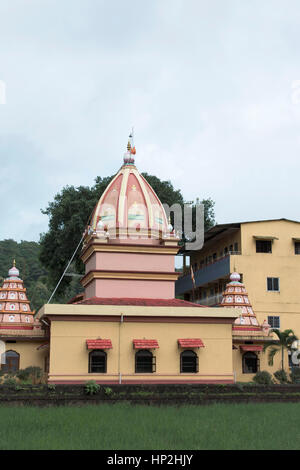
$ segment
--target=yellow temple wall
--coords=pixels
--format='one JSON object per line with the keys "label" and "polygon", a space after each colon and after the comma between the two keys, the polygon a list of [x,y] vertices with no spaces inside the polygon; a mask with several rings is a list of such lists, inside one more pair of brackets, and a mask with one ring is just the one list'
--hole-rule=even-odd
{"label": "yellow temple wall", "polygon": [[[118,383],[121,372],[122,376],[122,383],[139,382],[191,382],[195,381],[202,382],[227,383],[233,382],[232,359],[232,347],[231,324],[202,324],[172,323],[117,322],[81,321],[56,321],[52,320],[51,325],[50,363],[49,382],[58,383],[70,383],[83,382],[90,380],[107,383]],[[133,349],[133,339],[157,339],[160,348],[152,351],[156,359],[156,372],[147,374],[135,373],[135,356],[136,350]],[[86,347],[86,340],[100,338],[111,339],[113,348],[107,351],[107,373],[103,374],[88,373],[88,358],[89,352]],[[199,372],[192,374],[180,373],[180,351],[177,341],[180,338],[201,338],[205,346],[204,348],[194,349],[199,358]]]}
{"label": "yellow temple wall", "polygon": [[[242,364],[243,355],[238,348],[232,351],[233,355],[233,369],[236,382],[249,382],[253,381],[253,378],[255,374],[243,373]],[[268,366],[268,351],[258,353],[258,356],[260,363],[259,371],[267,371],[272,374],[281,368],[281,350],[274,358],[274,362],[273,366]],[[289,372],[288,361],[288,355],[285,350],[284,355],[285,372]]]}
{"label": "yellow temple wall", "polygon": [[[37,342],[27,341],[17,341],[17,343],[6,343],[6,351],[13,351],[17,352],[20,356],[19,369],[23,369],[27,367],[33,366],[40,367],[44,373],[45,361],[45,357],[48,351],[42,350],[37,350],[37,348],[41,343],[41,341]],[[5,339],[1,340],[5,342]]]}

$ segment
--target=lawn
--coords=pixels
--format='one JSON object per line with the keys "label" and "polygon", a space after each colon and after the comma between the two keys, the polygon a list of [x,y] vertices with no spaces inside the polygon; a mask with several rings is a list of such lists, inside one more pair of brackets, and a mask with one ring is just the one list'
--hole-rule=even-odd
{"label": "lawn", "polygon": [[0,449],[78,449],[135,450],[148,449],[152,450],[235,449],[300,449],[300,403],[267,403],[263,404],[217,404],[206,406],[157,407],[125,404],[58,407],[39,408],[35,407],[0,407]]}

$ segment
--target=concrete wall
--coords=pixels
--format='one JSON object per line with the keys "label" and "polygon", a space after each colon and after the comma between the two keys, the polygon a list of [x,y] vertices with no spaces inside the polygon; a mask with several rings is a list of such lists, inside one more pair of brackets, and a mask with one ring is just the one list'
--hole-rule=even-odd
{"label": "concrete wall", "polygon": [[[122,383],[148,382],[157,383],[198,382],[229,383],[233,382],[232,363],[232,347],[231,324],[210,324],[164,323],[125,322],[73,321],[52,321],[51,325],[50,368],[49,381],[56,383],[78,383],[93,379],[99,382],[112,383],[119,383],[119,373],[122,373]],[[156,357],[156,372],[147,374],[135,374],[135,351],[133,347],[133,339],[158,339],[159,349],[153,350]],[[100,338],[111,339],[113,348],[107,351],[107,374],[88,373],[88,351],[86,347],[86,340]],[[180,351],[177,341],[180,338],[201,338],[204,343],[205,348],[195,349],[199,357],[199,372],[194,374],[180,374]]]}

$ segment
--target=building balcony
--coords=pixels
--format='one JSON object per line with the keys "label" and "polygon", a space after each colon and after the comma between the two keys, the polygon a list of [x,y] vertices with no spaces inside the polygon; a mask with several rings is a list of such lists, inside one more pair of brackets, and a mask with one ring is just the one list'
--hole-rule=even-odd
{"label": "building balcony", "polygon": [[[209,264],[204,266],[198,270],[194,272],[196,288],[206,284],[217,280],[220,278],[226,278],[230,273],[230,254],[229,254]],[[193,285],[190,272],[188,274],[184,275],[177,280],[175,284],[175,291],[176,295],[180,295],[193,289]],[[239,253],[235,252],[234,255]]]}

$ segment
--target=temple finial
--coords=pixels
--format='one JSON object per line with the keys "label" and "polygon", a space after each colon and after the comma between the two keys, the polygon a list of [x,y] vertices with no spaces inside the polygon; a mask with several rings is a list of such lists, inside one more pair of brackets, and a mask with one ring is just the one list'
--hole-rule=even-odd
{"label": "temple finial", "polygon": [[13,263],[13,267],[16,267],[16,262],[14,258]]}
{"label": "temple finial", "polygon": [[136,150],[134,145],[133,138],[134,129],[132,127],[132,130],[130,134],[129,133],[129,138],[127,146],[127,151],[124,155],[124,164],[128,165],[129,164],[134,165],[135,161],[133,156],[136,154]]}

